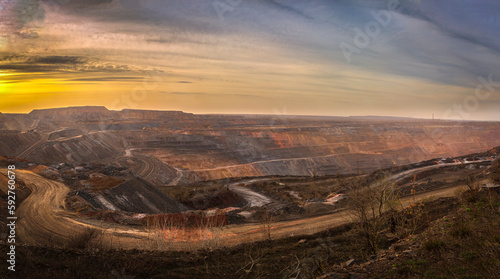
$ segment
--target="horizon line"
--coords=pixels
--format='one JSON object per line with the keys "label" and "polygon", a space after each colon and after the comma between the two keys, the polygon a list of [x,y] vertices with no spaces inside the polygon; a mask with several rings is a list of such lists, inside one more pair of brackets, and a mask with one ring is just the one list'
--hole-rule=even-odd
{"label": "horizon line", "polygon": [[478,120],[456,119],[446,119],[434,118],[434,114],[431,118],[423,118],[407,116],[379,115],[370,114],[366,115],[350,115],[346,116],[336,115],[329,115],[297,114],[276,114],[254,113],[196,113],[179,110],[166,110],[150,109],[128,108],[124,108],[120,110],[109,109],[103,105],[88,105],[86,106],[70,106],[33,109],[29,112],[7,113],[0,112],[0,114],[7,115],[28,115],[35,111],[66,109],[87,108],[103,108],[109,111],[116,112],[120,112],[128,110],[135,111],[144,111],[167,112],[181,112],[186,114],[201,115],[221,115],[244,116],[264,116],[268,117],[272,116],[283,117],[319,117],[352,118],[381,118],[379,119],[386,118],[406,120],[419,120],[442,121],[452,121],[475,122],[499,122],[500,120]]}

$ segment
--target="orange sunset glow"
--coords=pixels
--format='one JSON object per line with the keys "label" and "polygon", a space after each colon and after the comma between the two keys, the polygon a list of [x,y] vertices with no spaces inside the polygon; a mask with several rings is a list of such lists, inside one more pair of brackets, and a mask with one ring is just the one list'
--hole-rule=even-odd
{"label": "orange sunset glow", "polygon": [[[220,11],[208,3],[193,5],[178,1],[155,1],[137,2],[125,1],[95,1],[91,3],[72,1],[57,5],[49,2],[33,1],[29,11],[23,11],[16,1],[5,2],[1,11],[0,77],[1,111],[6,113],[27,112],[39,108],[92,105],[100,105],[117,110],[125,108],[180,110],[198,113],[236,113],[318,115],[386,115],[429,118],[434,114],[439,118],[496,120],[500,116],[497,107],[499,98],[484,81],[494,84],[498,77],[498,39],[493,39],[486,46],[483,41],[495,28],[496,24],[482,24],[471,11],[468,21],[470,29],[463,32],[477,32],[469,41],[462,41],[441,31],[452,27],[460,18],[454,14],[440,20],[441,26],[398,13],[388,14],[389,23],[380,25],[372,37],[358,31],[378,18],[371,16],[345,18],[331,16],[340,11],[356,14],[366,8],[362,5],[348,9],[340,3],[319,11],[299,1],[289,5],[295,13],[278,5],[250,3],[241,4],[237,9]],[[483,86],[489,90],[488,100],[477,105],[481,107],[466,115],[452,110],[457,106],[463,106],[469,96],[474,96],[476,87]],[[409,4],[400,9],[416,9]],[[363,38],[369,38],[365,46],[361,43]],[[466,52],[470,59],[461,59]]]}

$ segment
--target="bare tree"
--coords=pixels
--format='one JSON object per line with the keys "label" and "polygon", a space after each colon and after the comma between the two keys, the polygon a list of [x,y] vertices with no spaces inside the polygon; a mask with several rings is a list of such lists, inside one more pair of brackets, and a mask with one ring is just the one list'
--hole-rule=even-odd
{"label": "bare tree", "polygon": [[498,160],[495,160],[490,168],[490,178],[492,181],[493,182],[497,184],[500,184],[500,159],[496,159]]}
{"label": "bare tree", "polygon": [[274,219],[270,211],[266,208],[262,209],[259,215],[261,215],[259,217],[264,234],[266,239],[270,240],[272,239],[271,232],[273,219]]}
{"label": "bare tree", "polygon": [[370,247],[374,252],[378,252],[378,233],[382,228],[388,224],[379,218],[387,207],[392,208],[391,202],[395,200],[395,196],[393,188],[393,184],[389,181],[388,176],[383,176],[380,180],[370,185],[365,185],[359,180],[353,182],[347,194],[349,198],[349,205],[355,217],[359,223],[360,230]]}
{"label": "bare tree", "polygon": [[470,190],[477,190],[479,187],[478,183],[477,178],[472,171],[469,171],[465,173],[463,179],[464,177],[465,182],[469,189]]}

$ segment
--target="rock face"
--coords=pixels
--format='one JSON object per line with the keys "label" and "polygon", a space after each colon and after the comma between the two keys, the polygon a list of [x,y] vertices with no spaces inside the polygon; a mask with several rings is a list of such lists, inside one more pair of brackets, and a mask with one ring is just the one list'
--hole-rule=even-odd
{"label": "rock face", "polygon": [[[496,123],[469,123],[418,121],[399,123],[381,121],[369,122],[333,122],[330,127],[309,127],[293,129],[275,129],[271,131],[255,132],[250,133],[240,130],[205,138],[191,148],[190,144],[191,140],[184,141],[184,145],[172,150],[169,145],[172,141],[164,140],[164,147],[150,145],[155,148],[146,152],[157,157],[166,163],[192,170],[202,181],[230,177],[281,175],[317,175],[343,173],[368,172],[382,168],[422,161],[438,157],[451,157],[485,150],[495,146],[500,142],[500,125]],[[201,146],[207,146],[202,152],[196,150]]]}
{"label": "rock face", "polygon": [[65,162],[72,163],[97,162],[112,157],[117,156],[123,152],[122,139],[111,133],[105,132],[88,134],[62,139],[48,140],[42,145],[26,156],[27,159],[38,162],[45,163]]}
{"label": "rock face", "polygon": [[36,133],[24,133],[20,131],[12,130],[0,130],[0,154],[8,156],[15,156],[33,144],[41,139],[41,135]]}
{"label": "rock face", "polygon": [[450,157],[478,152],[500,145],[500,122],[468,122],[388,118],[364,118],[232,115],[197,115],[174,111],[158,111],[136,110],[110,111],[103,107],[80,107],[33,111],[29,114],[1,114],[0,119],[0,155],[18,156],[38,162],[51,163],[70,162],[74,163],[97,162],[115,163],[132,169],[154,184],[171,185],[230,177],[246,177],[276,175],[304,175],[308,176],[343,173],[363,172],[440,157]]}
{"label": "rock face", "polygon": [[107,210],[118,210],[137,213],[148,213],[152,214],[167,213],[176,213],[186,211],[188,208],[181,204],[174,199],[166,195],[142,179],[135,178],[108,190],[80,195],[85,199],[91,203],[94,207]]}

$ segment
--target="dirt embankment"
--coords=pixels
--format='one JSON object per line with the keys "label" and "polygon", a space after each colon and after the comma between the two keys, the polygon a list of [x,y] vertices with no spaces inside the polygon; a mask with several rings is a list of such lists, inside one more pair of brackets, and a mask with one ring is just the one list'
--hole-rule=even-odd
{"label": "dirt embankment", "polygon": [[[282,175],[312,176],[319,175],[329,175],[362,172],[366,173],[380,169],[427,160],[434,158],[450,157],[482,151],[500,145],[500,130],[497,123],[469,123],[423,122],[394,123],[390,122],[369,122],[335,123],[328,127],[312,128],[264,130],[256,132],[233,131],[213,136],[203,136],[191,135],[188,142],[173,149],[159,141],[147,152],[163,161],[164,163],[191,171],[201,180],[211,180],[229,177],[242,177]],[[194,142],[197,138],[205,145],[211,144],[211,151],[202,151],[187,143]]]}
{"label": "dirt embankment", "polygon": [[71,163],[94,162],[98,162],[108,158],[117,156],[123,153],[123,148],[122,146],[123,140],[112,133],[108,132],[99,132],[70,138],[66,140],[56,141],[48,141],[28,155],[27,159],[37,162],[55,163],[66,162]]}
{"label": "dirt embankment", "polygon": [[25,133],[18,131],[8,131],[4,130],[0,132],[0,154],[4,156],[15,156],[27,149],[32,145],[39,141],[43,136],[39,134],[34,132]]}
{"label": "dirt embankment", "polygon": [[102,191],[91,191],[90,193],[85,191],[79,191],[77,194],[99,209],[110,210],[119,210],[128,212],[157,214],[162,213],[176,213],[188,210],[188,208],[183,205],[140,178],[133,178],[110,189]]}

